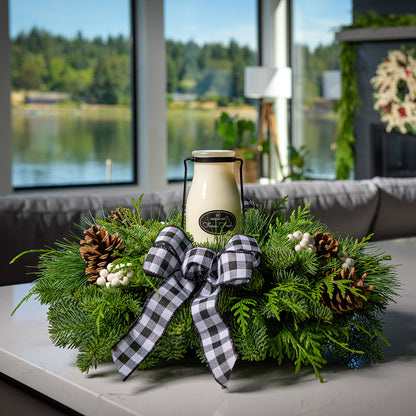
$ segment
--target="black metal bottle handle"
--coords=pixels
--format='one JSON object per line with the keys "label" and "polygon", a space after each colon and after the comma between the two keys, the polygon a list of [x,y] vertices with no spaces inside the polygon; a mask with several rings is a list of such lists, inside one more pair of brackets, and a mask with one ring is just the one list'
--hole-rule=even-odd
{"label": "black metal bottle handle", "polygon": [[183,229],[184,225],[184,221],[186,200],[187,178],[187,161],[195,162],[200,163],[207,163],[230,162],[236,162],[236,161],[240,162],[240,185],[241,207],[242,213],[244,216],[244,199],[243,176],[242,170],[243,164],[243,159],[234,157],[220,158],[222,157],[214,158],[204,158],[193,157],[184,159],[184,183],[183,192],[182,209],[181,228]]}

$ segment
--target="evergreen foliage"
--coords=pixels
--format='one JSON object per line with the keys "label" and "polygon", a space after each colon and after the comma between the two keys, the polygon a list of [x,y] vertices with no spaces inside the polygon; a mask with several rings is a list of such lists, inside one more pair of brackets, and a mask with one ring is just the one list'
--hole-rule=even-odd
{"label": "evergreen foliage", "polygon": [[[250,283],[242,286],[224,287],[220,293],[217,305],[219,312],[230,329],[234,345],[242,360],[261,361],[271,357],[279,364],[288,359],[297,373],[302,366],[311,366],[318,378],[322,380],[320,370],[330,357],[352,367],[360,362],[382,361],[382,342],[387,342],[382,331],[382,314],[390,301],[394,300],[400,285],[394,273],[394,266],[385,263],[391,259],[386,254],[371,248],[370,236],[360,240],[338,238],[340,249],[355,259],[355,267],[358,275],[369,274],[366,283],[374,286],[362,308],[336,315],[322,303],[321,297],[324,290],[331,294],[336,285],[345,294],[349,280],[331,280],[332,274],[323,272],[341,268],[341,260],[335,258],[327,259],[306,250],[296,252],[287,235],[296,231],[313,233],[326,230],[326,226],[313,219],[307,206],[294,211],[286,222],[281,200],[268,214],[263,207],[247,210],[244,221],[244,233],[256,237],[262,253],[261,264],[253,273]],[[111,360],[111,347],[128,329],[140,313],[145,302],[161,282],[159,278],[146,276],[142,269],[143,262],[156,237],[166,224],[180,226],[180,217],[174,214],[165,224],[154,220],[143,221],[139,214],[140,198],[133,209],[122,208],[122,219],[111,217],[92,219],[110,232],[118,232],[124,241],[125,250],[116,262],[131,263],[134,274],[130,279],[131,285],[107,288],[88,283],[84,264],[79,251],[79,241],[59,241],[55,247],[41,251],[37,273],[38,277],[25,300],[34,295],[41,303],[49,305],[48,317],[50,337],[56,346],[78,349],[77,364],[81,371],[86,372],[100,363]],[[175,314],[162,338],[139,368],[145,369],[167,360],[177,360],[192,352],[205,363],[190,313],[189,299]],[[212,247],[218,250],[227,242],[228,237],[217,241]]]}
{"label": "evergreen foliage", "polygon": [[[28,33],[21,32],[11,40],[12,56],[12,85],[14,89],[53,91],[71,93],[73,100],[101,104],[129,104],[131,92],[130,69],[130,38],[120,36],[97,37],[91,40],[84,37],[80,31],[72,40],[34,27]],[[255,64],[255,52],[247,46],[241,46],[232,40],[226,45],[215,43],[208,43],[201,46],[192,41],[184,42],[166,40],[167,78],[167,90],[169,94],[178,92],[195,94],[202,99],[232,98],[235,102],[244,100],[244,67]]]}

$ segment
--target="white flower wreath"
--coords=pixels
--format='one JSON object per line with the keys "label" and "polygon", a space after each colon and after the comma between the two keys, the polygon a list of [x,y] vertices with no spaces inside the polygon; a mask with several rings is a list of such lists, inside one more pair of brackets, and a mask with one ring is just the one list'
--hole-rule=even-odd
{"label": "white flower wreath", "polygon": [[391,132],[394,128],[404,134],[409,133],[416,134],[416,67],[415,50],[390,50],[386,59],[377,66],[376,75],[370,81],[374,88],[374,96],[375,100],[374,109],[381,113],[381,120],[386,123],[386,131]]}

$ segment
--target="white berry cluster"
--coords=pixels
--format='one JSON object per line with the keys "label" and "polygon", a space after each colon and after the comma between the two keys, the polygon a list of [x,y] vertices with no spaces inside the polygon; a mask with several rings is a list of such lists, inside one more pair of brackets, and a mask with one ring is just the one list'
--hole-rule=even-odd
{"label": "white berry cluster", "polygon": [[344,252],[340,254],[339,253],[339,258],[342,262],[342,268],[346,268],[351,269],[354,265],[354,261],[352,258],[348,257],[348,254]]}
{"label": "white berry cluster", "polygon": [[131,263],[127,263],[126,265],[122,263],[118,264],[109,263],[106,269],[102,269],[99,273],[100,276],[97,278],[96,282],[98,286],[106,286],[108,289],[110,286],[114,287],[118,287],[121,285],[126,286],[130,283],[129,279],[133,276],[133,270],[125,271],[124,269],[131,267]]}
{"label": "white berry cluster", "polygon": [[297,241],[298,242],[295,247],[295,251],[300,252],[298,251],[307,250],[310,252],[316,252],[315,242],[310,233],[304,233],[304,234],[300,231],[295,231],[294,233],[287,236],[290,241],[293,242]]}

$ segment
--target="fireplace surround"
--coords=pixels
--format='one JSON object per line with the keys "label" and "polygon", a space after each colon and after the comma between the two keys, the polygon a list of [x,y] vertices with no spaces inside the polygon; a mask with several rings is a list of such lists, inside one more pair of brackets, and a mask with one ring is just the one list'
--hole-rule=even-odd
{"label": "fireplace surround", "polygon": [[345,42],[354,42],[356,46],[356,61],[355,66],[356,78],[361,104],[357,110],[354,120],[355,152],[355,179],[367,179],[375,176],[408,177],[416,176],[416,135],[403,134],[395,132],[387,133],[384,125],[380,119],[380,114],[373,109],[374,102],[372,86],[370,80],[375,74],[377,66],[387,55],[389,50],[394,49],[416,47],[416,26],[405,26],[403,27],[394,27],[362,29],[351,29],[339,32],[336,36],[337,40]]}

